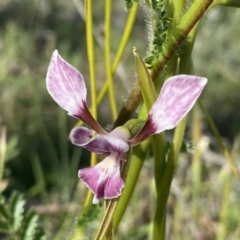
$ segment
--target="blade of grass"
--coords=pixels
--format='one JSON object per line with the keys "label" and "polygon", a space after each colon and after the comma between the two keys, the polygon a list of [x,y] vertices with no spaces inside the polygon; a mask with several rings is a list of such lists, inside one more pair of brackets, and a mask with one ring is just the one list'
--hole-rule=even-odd
{"label": "blade of grass", "polygon": [[0,127],[0,181],[1,181],[3,173],[4,168],[4,164],[6,155],[7,148],[6,137],[6,127]]}
{"label": "blade of grass", "polygon": [[192,127],[192,139],[194,143],[196,146],[194,150],[194,152],[192,156],[191,168],[192,176],[192,212],[195,219],[197,218],[199,211],[198,213],[199,202],[201,183],[201,170],[202,172],[201,165],[201,149],[199,145],[199,142],[201,138],[202,134],[202,123],[199,111],[199,110],[196,105],[193,110]]}
{"label": "blade of grass", "polygon": [[36,196],[38,194],[40,194],[42,201],[46,203],[48,199],[47,194],[46,184],[45,180],[44,173],[39,156],[38,155],[35,151],[31,154],[31,158],[30,158],[34,176],[36,184],[28,190],[28,194],[27,192],[28,197],[32,198]]}
{"label": "blade of grass", "polygon": [[233,177],[229,170],[227,168],[227,172],[225,172],[225,176],[221,179],[223,183],[222,199],[222,203],[221,207],[219,224],[217,234],[216,240],[224,240],[228,238],[227,233],[228,224],[229,218],[229,214],[230,196],[232,188]]}
{"label": "blade of grass", "polygon": [[111,12],[112,0],[106,0],[105,5],[105,61],[106,71],[108,86],[109,99],[112,113],[113,119],[116,119],[117,115],[116,98],[115,98],[113,82],[112,76],[111,61],[111,41],[110,37],[111,17]]}
{"label": "blade of grass", "polygon": [[[91,98],[92,110],[91,112],[94,118],[97,120],[97,101],[96,82],[95,71],[94,50],[93,30],[92,11],[92,0],[85,0],[86,21],[86,33],[87,51],[89,64],[90,76],[90,84]],[[92,196],[92,194],[90,190],[88,190],[87,196],[84,203],[84,206],[87,206],[90,202],[90,200]],[[96,165],[97,161],[96,154],[92,152],[91,155],[91,166],[92,166]]]}
{"label": "blade of grass", "polygon": [[[113,237],[114,232],[112,226],[109,230],[110,225],[112,225],[113,215],[116,207],[119,200],[119,198],[115,198],[117,199],[114,199],[106,201],[107,208],[106,209],[104,216],[97,234],[95,240],[103,240],[104,237],[108,230],[109,232],[108,236],[110,237],[109,240],[113,239],[114,235]],[[121,170],[121,175],[123,180],[125,181],[129,168],[129,166],[131,162],[131,148],[128,152],[126,157],[127,161],[122,165]],[[121,194],[120,199],[122,196]]]}
{"label": "blade of grass", "polygon": [[234,162],[231,156],[231,155],[227,149],[224,145],[220,135],[215,125],[207,111],[204,106],[200,100],[198,100],[198,103],[209,125],[217,140],[219,145],[220,146],[222,150],[224,155],[228,161],[232,170],[235,175],[236,177],[237,175],[237,170],[235,166]]}
{"label": "blade of grass", "polygon": [[171,184],[173,177],[176,165],[176,162],[181,149],[183,139],[187,121],[187,117],[185,117],[179,124],[176,128],[174,134],[173,140],[165,169],[160,188],[162,190],[161,195],[157,204],[153,224],[153,240],[164,240],[165,238],[165,230],[166,216],[166,212],[167,200],[169,195]]}
{"label": "blade of grass", "polygon": [[125,183],[125,187],[119,200],[114,213],[113,216],[113,223],[114,231],[116,232],[118,228],[118,226],[122,218],[127,207],[136,185],[141,169],[143,165],[144,160],[146,157],[150,144],[150,140],[147,140],[135,147],[134,146],[133,153],[131,159],[129,168]]}

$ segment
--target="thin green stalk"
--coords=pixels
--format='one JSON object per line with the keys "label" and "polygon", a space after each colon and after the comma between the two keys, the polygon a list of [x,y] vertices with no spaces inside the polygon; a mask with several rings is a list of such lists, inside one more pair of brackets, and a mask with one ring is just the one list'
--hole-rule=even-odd
{"label": "thin green stalk", "polygon": [[92,108],[92,112],[91,112],[94,118],[97,119],[97,100],[96,83],[95,70],[94,51],[93,29],[92,14],[92,0],[85,0],[86,16],[86,34],[87,40],[86,38],[87,46],[87,50],[89,63],[90,77],[90,86],[91,96]]}
{"label": "thin green stalk", "polygon": [[116,98],[115,98],[113,82],[112,76],[111,61],[111,41],[110,36],[111,16],[111,12],[112,0],[106,0],[105,7],[105,59],[106,71],[108,86],[109,98],[113,119],[116,119],[117,115]]}
{"label": "thin green stalk", "polygon": [[185,117],[179,124],[176,128],[174,134],[173,140],[165,169],[160,188],[162,190],[161,195],[157,204],[153,224],[153,240],[164,240],[165,238],[165,230],[166,216],[166,212],[167,200],[169,195],[171,184],[173,177],[176,165],[176,163],[181,147],[184,135],[186,125],[187,121],[187,117]]}
{"label": "thin green stalk", "polygon": [[237,170],[235,166],[234,162],[231,156],[231,155],[227,149],[224,145],[220,135],[215,125],[207,111],[204,106],[201,102],[202,101],[198,100],[198,103],[201,109],[204,114],[209,125],[217,140],[222,150],[224,155],[227,159],[235,176],[237,176]]}
{"label": "thin green stalk", "polygon": [[28,197],[32,198],[36,196],[36,195],[40,193],[41,199],[42,201],[46,203],[48,199],[47,196],[47,190],[46,185],[43,168],[42,169],[41,161],[38,154],[35,152],[33,152],[32,151],[30,161],[31,159],[31,164],[33,171],[33,173],[36,184],[28,190],[28,194],[27,192]]}
{"label": "thin green stalk", "polygon": [[201,167],[201,150],[199,146],[199,142],[201,138],[202,132],[202,123],[199,111],[199,110],[196,105],[193,110],[192,129],[192,139],[193,141],[196,145],[193,156],[192,157],[191,169],[192,173],[192,212],[195,219],[197,218],[199,203],[198,205],[199,200],[201,184],[201,174],[202,170]]}
{"label": "thin green stalk", "polygon": [[[101,225],[99,229],[96,237],[95,240],[103,240],[104,237],[107,232],[108,231],[110,238],[109,240],[113,239],[114,231],[112,227],[112,225],[113,215],[116,207],[119,200],[119,198],[118,198],[107,201],[106,202],[107,208],[104,215]],[[126,158],[127,160],[123,165],[121,169],[121,175],[123,180],[125,180],[127,176],[131,159],[131,149],[130,149],[127,154]],[[121,195],[120,199],[122,197]],[[111,225],[111,229],[110,227]]]}
{"label": "thin green stalk", "polygon": [[186,0],[179,0],[177,1],[173,0],[171,1],[173,12],[172,21],[174,24],[174,25],[178,23],[181,19],[183,12],[186,6]]}
{"label": "thin green stalk", "polygon": [[[4,165],[6,154],[7,149],[6,134],[6,127],[1,127],[0,125],[0,182],[1,180],[3,175]],[[0,193],[1,195],[1,190]]]}
{"label": "thin green stalk", "polygon": [[50,163],[53,171],[54,170],[59,169],[59,160],[58,155],[52,141],[49,133],[44,122],[42,117],[43,117],[40,107],[39,96],[36,96],[34,103],[34,107],[33,108],[35,112],[35,121],[37,126],[38,132],[39,130],[39,135],[43,140],[46,147],[46,152],[49,157],[49,159],[51,159]]}
{"label": "thin green stalk", "polygon": [[125,187],[119,200],[114,213],[113,216],[113,223],[114,231],[116,232],[119,224],[127,207],[134,190],[145,158],[146,158],[147,152],[149,148],[150,144],[150,140],[145,141],[139,145],[133,148],[133,152],[127,176],[126,175]]}
{"label": "thin green stalk", "polygon": [[67,117],[66,112],[59,108],[58,111],[58,130],[59,138],[58,136],[59,142],[60,155],[61,163],[61,169],[60,180],[61,178],[63,188],[62,189],[62,194],[66,201],[66,197],[68,200],[69,192],[69,185],[64,183],[66,182],[68,178],[69,164],[68,145],[67,140],[68,133],[67,128]]}
{"label": "thin green stalk", "polygon": [[217,237],[216,240],[223,240],[227,239],[227,231],[228,219],[229,211],[230,197],[232,186],[233,178],[232,174],[228,171],[224,177],[223,182],[224,185],[222,193],[222,202],[220,214],[220,218],[219,225],[217,233]]}
{"label": "thin green stalk", "polygon": [[[92,110],[91,112],[93,116],[93,118],[97,119],[97,101],[96,82],[95,71],[94,50],[93,30],[92,11],[92,0],[85,0],[86,21],[86,33],[87,51],[89,63],[90,77],[90,86],[91,96]],[[92,197],[92,194],[90,190],[88,190],[84,203],[84,206],[87,206],[89,204]],[[91,166],[92,166],[96,165],[97,161],[96,154],[92,152],[91,155]]]}

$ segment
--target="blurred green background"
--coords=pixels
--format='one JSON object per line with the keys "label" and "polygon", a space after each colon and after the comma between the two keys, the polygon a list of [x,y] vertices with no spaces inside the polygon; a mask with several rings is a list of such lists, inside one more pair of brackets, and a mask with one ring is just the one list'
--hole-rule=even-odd
{"label": "blurred green background", "polygon": [[[58,49],[61,55],[70,63],[80,70],[89,86],[88,62],[86,52],[86,44],[84,10],[81,1],[45,0],[1,0],[0,5],[0,126],[7,128],[7,149],[6,164],[1,185],[7,197],[14,190],[24,193],[29,201],[42,216],[42,223],[52,237],[63,222],[55,216],[64,216],[67,209],[66,205],[71,201],[78,181],[77,172],[80,167],[88,164],[90,154],[72,145],[68,140],[68,135],[76,120],[68,116],[50,97],[45,86],[45,78],[50,58],[54,49]],[[183,154],[179,161],[179,165],[173,185],[172,194],[169,201],[169,222],[168,233],[169,239],[218,239],[218,229],[221,225],[221,212],[223,208],[223,190],[226,182],[232,183],[228,195],[229,203],[227,207],[227,234],[233,239],[240,239],[240,231],[238,215],[240,208],[240,187],[238,181],[232,178],[226,167],[227,162],[224,158],[203,116],[199,115],[202,128],[201,136],[205,147],[201,153],[200,174],[197,213],[188,212],[188,205],[194,204],[192,200],[192,183],[191,156]],[[194,73],[208,78],[209,82],[201,98],[229,148],[234,148],[234,158],[238,166],[239,152],[238,138],[240,130],[240,56],[239,31],[240,9],[217,7],[207,14],[200,26],[193,52]],[[133,206],[127,211],[133,218],[127,220],[120,230],[120,239],[147,239],[150,219],[152,215],[152,204],[153,194],[149,187],[152,183],[152,162],[150,158],[145,164],[139,185],[133,198]],[[119,109],[130,91],[135,81],[134,59],[132,55],[132,46],[136,46],[141,55],[145,56],[148,49],[148,32],[142,10],[139,10],[133,31],[115,78],[116,101]],[[104,24],[104,2],[94,1],[94,8],[97,86],[99,91],[106,76],[103,58]],[[123,32],[127,15],[124,1],[118,1],[113,3],[112,32],[112,52],[114,56]],[[99,122],[106,128],[114,121],[109,113],[109,105],[107,97],[99,106]],[[82,200],[86,190],[83,185],[78,194],[78,205]],[[192,127],[190,123],[187,138],[191,138]],[[137,225],[142,226],[138,232],[130,227]]]}

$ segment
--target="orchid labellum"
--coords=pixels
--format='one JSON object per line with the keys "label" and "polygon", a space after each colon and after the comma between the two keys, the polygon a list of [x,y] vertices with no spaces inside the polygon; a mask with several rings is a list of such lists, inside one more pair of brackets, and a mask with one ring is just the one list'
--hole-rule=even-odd
{"label": "orchid labellum", "polygon": [[[133,137],[127,128],[123,126],[118,127],[109,133],[100,126],[92,116],[87,106],[86,100],[87,92],[83,76],[77,69],[65,61],[59,54],[56,49],[53,53],[47,74],[46,81],[48,91],[54,100],[71,116],[80,119],[87,124],[90,128],[84,127],[77,127],[72,130],[70,136],[72,143],[97,154],[103,154],[107,156],[97,165],[79,170],[78,176],[94,194],[93,204],[97,204],[100,199],[109,199],[116,198],[121,195],[121,192],[124,186],[124,182],[121,177],[120,172],[121,163],[124,159],[124,153],[128,152],[130,147],[139,144],[150,136],[175,127],[181,120],[191,109],[202,91],[207,82],[207,78],[188,75],[176,75],[166,80],[156,101],[153,105],[150,111],[147,119],[141,130]],[[96,137],[90,138],[96,132]]]}

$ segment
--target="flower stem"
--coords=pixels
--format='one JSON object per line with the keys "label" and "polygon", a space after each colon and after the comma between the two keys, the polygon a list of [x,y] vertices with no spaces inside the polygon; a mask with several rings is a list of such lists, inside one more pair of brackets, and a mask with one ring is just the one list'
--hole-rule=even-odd
{"label": "flower stem", "polygon": [[[93,118],[97,119],[97,98],[96,85],[95,68],[94,53],[93,32],[92,10],[92,0],[85,0],[86,21],[86,32],[87,52],[88,56],[90,73],[91,99],[92,107],[91,111]],[[91,200],[92,194],[90,190],[88,190],[84,203],[84,206],[87,206]],[[97,161],[96,154],[92,153],[91,154],[91,166],[92,166],[96,165]]]}
{"label": "flower stem", "polygon": [[110,36],[111,16],[111,12],[112,0],[106,0],[105,5],[105,62],[107,79],[109,96],[110,105],[113,118],[114,119],[116,119],[117,115],[117,110],[115,97],[114,90],[112,74],[111,63],[111,45]]}
{"label": "flower stem", "polygon": [[[113,239],[113,229],[111,225],[112,225],[113,214],[117,205],[119,198],[115,198],[117,199],[114,199],[106,201],[106,210],[101,224],[96,237],[95,240],[102,240],[107,232],[108,232],[108,236],[110,236],[110,240]],[[131,148],[127,154],[126,159],[127,159],[126,163],[123,164],[121,171],[121,175],[123,180],[127,179],[126,178],[129,167],[131,156]]]}
{"label": "flower stem", "polygon": [[169,196],[170,188],[174,173],[177,159],[180,151],[184,134],[187,120],[186,116],[176,128],[174,134],[173,143],[172,143],[167,163],[165,169],[160,188],[162,192],[161,193],[161,197],[159,197],[157,205],[154,219],[153,224],[153,240],[164,240],[165,238],[165,232],[166,212],[166,208],[168,196]]}
{"label": "flower stem", "polygon": [[150,142],[148,139],[147,141],[145,141],[139,145],[134,147],[133,152],[131,159],[131,160],[126,178],[125,188],[124,188],[121,196],[116,207],[113,217],[113,224],[114,230],[116,233],[119,224],[127,207],[137,182],[143,163],[146,156],[149,148]]}
{"label": "flower stem", "polygon": [[237,170],[233,159],[231,155],[227,149],[224,145],[224,144],[218,131],[218,130],[215,125],[207,111],[204,106],[200,100],[198,100],[198,104],[199,104],[201,110],[205,116],[206,119],[208,124],[209,125],[217,140],[219,145],[221,148],[225,157],[226,157],[232,170],[236,177],[238,175]]}

